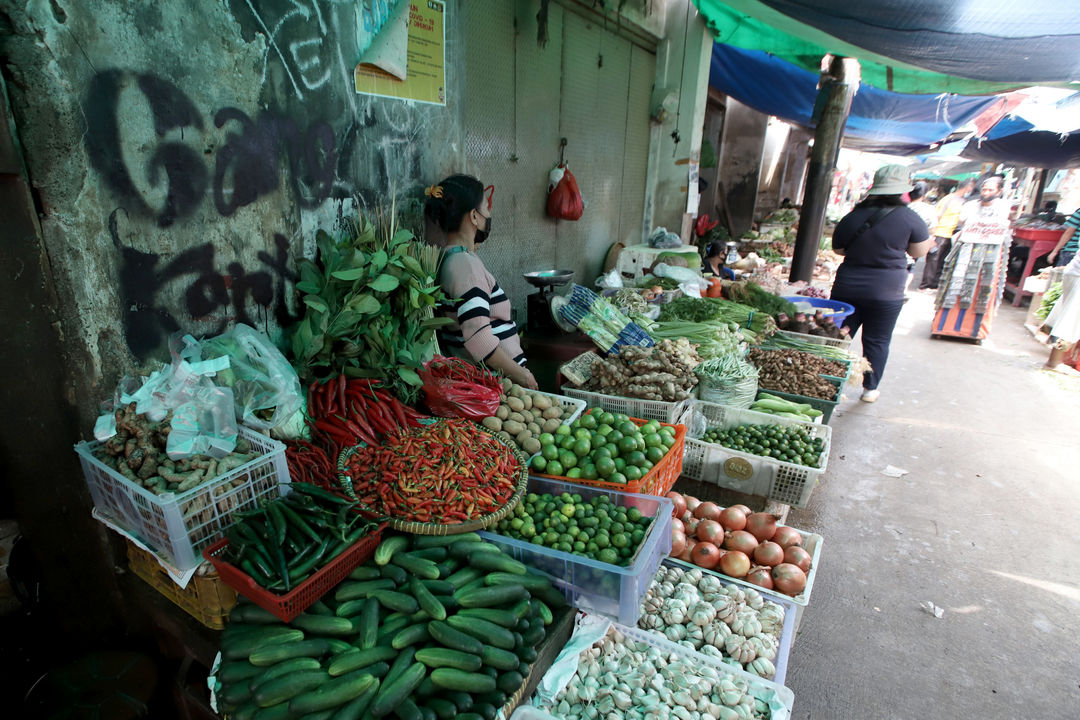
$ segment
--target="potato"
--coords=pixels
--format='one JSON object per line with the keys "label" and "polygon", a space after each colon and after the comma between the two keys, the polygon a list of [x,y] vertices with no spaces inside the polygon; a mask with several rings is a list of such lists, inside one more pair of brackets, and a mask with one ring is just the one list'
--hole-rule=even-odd
{"label": "potato", "polygon": [[544,422],[542,427],[542,431],[548,433],[554,433],[562,423],[559,419],[549,419]]}
{"label": "potato", "polygon": [[518,385],[514,385],[511,389],[508,394],[511,397],[516,398],[520,400],[525,393],[524,389]]}
{"label": "potato", "polygon": [[542,413],[545,419],[552,419],[561,418],[562,413],[560,408],[550,407]]}
{"label": "potato", "polygon": [[507,398],[507,404],[513,412],[519,412],[524,409],[524,404],[520,397],[512,396]]}
{"label": "potato", "polygon": [[508,378],[502,378],[501,385],[504,393],[508,393],[512,390],[513,386],[513,382]]}
{"label": "potato", "polygon": [[528,429],[532,435],[536,436],[540,435],[543,431],[541,425],[537,424],[536,422],[528,423]]}
{"label": "potato", "polygon": [[538,394],[533,394],[531,397],[533,407],[542,411],[552,407],[552,401],[546,396]]}
{"label": "potato", "polygon": [[509,406],[502,404],[497,410],[494,416],[500,420],[506,420],[511,412]]}
{"label": "potato", "polygon": [[516,412],[511,412],[507,419],[510,421],[517,422],[522,424],[526,424],[524,418],[520,413]]}
{"label": "potato", "polygon": [[519,422],[511,420],[508,420],[503,423],[503,430],[512,436],[515,436],[520,433],[525,429],[525,426]]}
{"label": "potato", "polygon": [[523,422],[527,424],[532,423],[536,418],[536,414],[531,411],[527,409],[520,412],[520,414],[523,418]]}
{"label": "potato", "polygon": [[524,430],[516,436],[515,435],[515,440],[519,447],[522,446],[525,441],[532,439],[532,435],[530,434],[528,430]]}
{"label": "potato", "polygon": [[532,396],[526,392],[521,398],[525,410],[529,410],[533,407],[533,403]]}
{"label": "potato", "polygon": [[529,438],[523,442],[522,449],[530,455],[540,452],[541,448],[540,442],[534,438]]}
{"label": "potato", "polygon": [[498,417],[487,417],[482,420],[482,425],[487,428],[496,432],[502,431],[503,423]]}

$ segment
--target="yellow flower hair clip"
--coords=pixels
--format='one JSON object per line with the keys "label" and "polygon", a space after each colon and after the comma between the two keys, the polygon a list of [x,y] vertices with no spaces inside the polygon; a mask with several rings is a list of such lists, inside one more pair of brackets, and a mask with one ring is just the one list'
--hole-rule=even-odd
{"label": "yellow flower hair clip", "polygon": [[439,199],[443,199],[443,188],[439,185],[433,185],[427,188],[426,188],[424,192],[425,196]]}

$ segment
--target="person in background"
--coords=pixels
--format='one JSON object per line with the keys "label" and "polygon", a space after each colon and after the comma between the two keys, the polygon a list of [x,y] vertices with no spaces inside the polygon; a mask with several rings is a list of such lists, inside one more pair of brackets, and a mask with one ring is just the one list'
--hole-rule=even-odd
{"label": "person in background", "polygon": [[1044,367],[1053,370],[1060,365],[1064,357],[1080,339],[1080,255],[1075,255],[1065,267],[1062,282],[1062,293],[1044,323],[1051,328],[1051,336],[1052,350]]}
{"label": "person in background", "polygon": [[1080,247],[1080,237],[1076,232],[1080,227],[1080,207],[1065,221],[1065,228],[1053,250],[1046,257],[1048,262],[1057,267],[1069,265],[1077,254],[1078,247]]}
{"label": "person in background", "polygon": [[722,279],[735,280],[735,273],[730,269],[725,266],[726,247],[725,243],[715,240],[709,243],[706,248],[705,255],[702,262],[702,273],[710,273]]}
{"label": "person in background", "polygon": [[861,401],[871,403],[880,397],[879,386],[886,366],[894,327],[903,306],[909,256],[916,259],[925,255],[931,245],[926,224],[915,211],[906,206],[902,196],[912,190],[908,169],[900,165],[887,165],[877,171],[867,197],[839,222],[833,234],[832,243],[834,252],[845,257],[832,288],[831,298],[853,305],[856,311],[843,322],[852,338],[861,327],[863,354],[873,368],[864,374]]}
{"label": "person in background", "polygon": [[438,330],[439,342],[445,353],[490,366],[514,382],[529,389],[538,389],[536,379],[526,367],[526,359],[521,347],[517,325],[511,318],[511,303],[476,253],[476,248],[490,236],[492,222],[491,217],[493,186],[486,188],[475,177],[454,174],[426,190],[425,216],[445,233],[439,279],[446,296],[454,300],[435,309],[437,316],[452,318],[453,324]]}
{"label": "person in background", "polygon": [[[929,185],[922,181],[917,181],[908,195],[909,202],[907,206],[920,217],[929,229],[934,227],[937,222],[937,212],[933,205],[926,201],[926,197]],[[908,278],[905,290],[909,287],[913,277],[916,260],[910,260],[908,266]]]}
{"label": "person in background", "polygon": [[969,179],[960,183],[944,198],[938,203],[937,210],[938,218],[935,224],[931,226],[931,234],[934,240],[934,245],[927,254],[923,274],[919,286],[920,290],[937,290],[940,282],[943,264],[952,246],[952,238],[960,218],[960,213],[967,196],[974,188],[974,180]]}

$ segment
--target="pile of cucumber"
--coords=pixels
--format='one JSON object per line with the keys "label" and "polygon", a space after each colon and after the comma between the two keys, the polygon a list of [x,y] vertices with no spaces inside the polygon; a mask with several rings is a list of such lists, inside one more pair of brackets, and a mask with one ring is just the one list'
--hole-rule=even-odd
{"label": "pile of cucumber", "polygon": [[473,533],[445,537],[394,535],[384,538],[371,561],[354,570],[350,577],[288,624],[249,602],[237,605],[222,636],[222,663],[217,673],[219,706],[235,720],[319,719],[326,720],[395,717],[405,720],[490,720],[524,682],[553,617],[551,609],[565,607],[565,597],[542,576],[527,573],[525,566]]}

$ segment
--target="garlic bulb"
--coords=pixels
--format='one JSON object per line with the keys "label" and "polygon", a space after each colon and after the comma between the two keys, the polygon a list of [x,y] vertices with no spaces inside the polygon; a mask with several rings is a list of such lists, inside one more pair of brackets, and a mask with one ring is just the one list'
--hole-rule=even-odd
{"label": "garlic bulb", "polygon": [[730,624],[734,618],[739,606],[737,601],[731,596],[726,594],[718,596],[713,602],[713,606],[716,611],[716,617],[721,620]]}
{"label": "garlic bulb", "polygon": [[676,586],[672,598],[680,600],[688,605],[692,605],[699,601],[701,597],[697,587],[686,582],[682,582]]}
{"label": "garlic bulb", "polygon": [[696,568],[684,572],[683,576],[683,580],[697,586],[700,582],[704,574],[702,570]]}
{"label": "garlic bulb", "polygon": [[715,620],[703,628],[703,643],[707,646],[712,646],[721,647],[726,639],[732,632],[730,626],[719,620]]}
{"label": "garlic bulb", "polygon": [[701,626],[694,623],[687,623],[684,627],[686,632],[685,639],[691,643],[696,650],[704,644],[703,630]]}
{"label": "garlic bulb", "polygon": [[725,651],[728,656],[737,661],[744,664],[752,662],[756,656],[756,651],[753,644],[747,638],[740,634],[733,634],[725,640]]}
{"label": "garlic bulb", "polygon": [[650,630],[655,629],[663,629],[664,625],[663,618],[658,614],[643,614],[638,623],[641,628]]}
{"label": "garlic bulb", "polygon": [[698,584],[698,589],[702,594],[706,594],[719,592],[723,585],[723,584],[719,577],[710,573],[704,575]]}
{"label": "garlic bulb", "polygon": [[778,649],[778,645],[775,639],[769,635],[761,634],[750,639],[756,650],[757,656],[771,661],[775,660]]}
{"label": "garlic bulb", "polygon": [[750,611],[742,611],[736,615],[731,624],[732,631],[747,638],[750,638],[760,634],[762,628],[756,612]]}
{"label": "garlic bulb", "polygon": [[684,625],[678,624],[672,624],[664,628],[664,634],[667,639],[673,642],[680,642],[686,638],[686,629]]}
{"label": "garlic bulb", "polygon": [[669,581],[665,581],[656,586],[655,591],[658,597],[663,598],[671,598],[675,591],[675,585]]}
{"label": "garlic bulb", "polygon": [[770,660],[763,657],[758,657],[746,666],[746,670],[759,676],[768,679],[773,678],[776,672],[776,668]]}
{"label": "garlic bulb", "polygon": [[764,605],[764,599],[759,592],[753,589],[744,589],[745,601],[744,599],[745,604],[755,610],[761,610]]}
{"label": "garlic bulb", "polygon": [[716,618],[717,612],[715,607],[708,603],[700,602],[691,608],[690,613],[691,621],[696,625],[702,627],[711,623]]}
{"label": "garlic bulb", "polygon": [[670,625],[679,625],[685,622],[688,608],[685,602],[675,599],[671,599],[666,603],[662,612],[662,616],[665,622]]}

